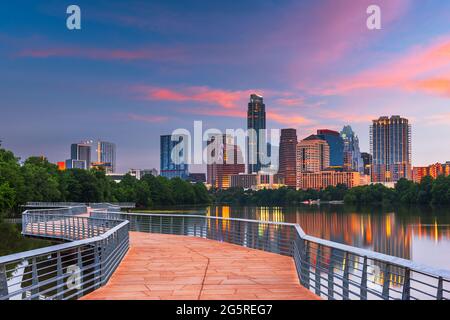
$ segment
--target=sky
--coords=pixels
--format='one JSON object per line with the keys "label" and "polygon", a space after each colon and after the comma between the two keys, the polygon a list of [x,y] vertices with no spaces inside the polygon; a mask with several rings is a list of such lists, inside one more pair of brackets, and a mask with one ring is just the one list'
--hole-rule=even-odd
{"label": "sky", "polygon": [[[338,130],[349,123],[359,137],[361,151],[369,151],[369,125],[380,116],[400,115],[411,120],[413,166],[450,161],[450,0],[249,0],[235,1],[197,0],[131,1],[18,1],[3,2],[0,7],[0,138],[4,146],[23,158],[34,155],[46,155],[52,163],[70,158],[70,144],[84,140],[100,139],[117,143],[118,170],[124,172],[131,168],[159,168],[159,136],[180,128],[192,130],[194,121],[203,121],[203,128],[231,129],[246,128],[246,113],[250,92],[264,95],[268,128],[296,128],[301,139],[323,128]],[[368,30],[366,7],[376,3],[381,9],[382,30]],[[66,8],[74,3],[81,8],[81,30],[68,30]]]}

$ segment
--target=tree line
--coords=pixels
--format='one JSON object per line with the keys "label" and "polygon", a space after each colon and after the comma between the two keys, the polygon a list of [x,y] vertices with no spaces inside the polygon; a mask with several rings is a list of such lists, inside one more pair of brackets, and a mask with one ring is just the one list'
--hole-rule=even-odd
{"label": "tree line", "polygon": [[120,183],[116,183],[102,171],[94,169],[90,170],[72,169],[60,171],[56,165],[49,162],[45,157],[30,157],[21,165],[19,159],[10,151],[0,148],[0,213],[15,213],[20,212],[20,206],[29,201],[58,202],[135,202],[137,207],[144,208],[167,205],[188,205],[210,203],[210,197],[206,188],[202,183],[195,184],[176,178],[170,180],[160,176],[146,175],[139,180],[129,174],[125,175]]}
{"label": "tree line", "polygon": [[315,190],[311,189],[307,190],[295,190],[290,188],[284,187],[272,190],[264,189],[256,191],[254,190],[245,190],[241,188],[232,188],[220,191],[218,190],[212,191],[214,201],[218,204],[246,205],[269,206],[279,206],[296,205],[306,201],[319,199],[323,201],[342,201],[348,190],[347,185],[339,185],[335,187],[330,186],[323,190]]}
{"label": "tree line", "polygon": [[364,186],[356,187],[349,189],[344,185],[330,186],[322,190],[297,190],[285,188],[281,188],[276,190],[262,190],[256,191],[237,188],[233,188],[226,190],[213,192],[214,198],[216,203],[243,205],[273,206],[294,205],[300,204],[305,201],[320,199],[322,201],[343,201],[347,204],[360,205],[450,205],[450,177],[440,176],[436,179],[426,175],[419,184],[405,179],[399,180],[396,184],[395,188],[389,188],[381,184],[376,184]]}

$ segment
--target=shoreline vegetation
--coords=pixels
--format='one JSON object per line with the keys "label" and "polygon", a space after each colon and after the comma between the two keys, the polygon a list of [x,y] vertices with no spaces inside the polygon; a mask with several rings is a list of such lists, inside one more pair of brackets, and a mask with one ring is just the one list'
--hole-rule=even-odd
{"label": "shoreline vegetation", "polygon": [[426,176],[419,184],[403,179],[398,182],[393,190],[380,184],[357,187],[348,189],[344,184],[322,190],[296,190],[285,188],[257,191],[232,188],[225,190],[208,190],[203,183],[192,184],[179,178],[169,179],[159,176],[146,175],[139,180],[128,174],[117,184],[102,171],[73,169],[59,171],[56,165],[51,163],[45,157],[30,157],[21,165],[18,158],[10,151],[0,148],[0,216],[15,217],[21,210],[20,206],[29,201],[60,202],[134,202],[139,209],[148,209],[157,210],[165,207],[219,204],[265,206],[295,206],[306,202],[312,204],[319,199],[323,203],[342,203],[354,205],[420,205],[437,206],[450,204],[450,177],[441,176],[436,179]]}
{"label": "shoreline vegetation", "polygon": [[121,182],[117,183],[103,172],[95,169],[90,170],[72,169],[61,171],[44,157],[31,157],[24,161],[23,165],[20,165],[19,160],[12,152],[0,148],[0,217],[12,217],[21,212],[20,206],[30,201],[55,202],[135,202],[139,208],[150,208],[160,206],[210,204],[211,198],[207,189],[202,183],[193,184],[178,178],[170,180],[160,176],[146,175],[139,180],[129,174],[124,177]]}
{"label": "shoreline vegetation", "polygon": [[350,189],[344,185],[330,186],[323,190],[295,190],[286,188],[282,188],[275,190],[261,190],[257,191],[238,189],[231,189],[213,192],[215,203],[242,205],[275,206],[286,206],[297,205],[305,203],[310,203],[314,204],[319,198],[321,203],[343,203],[351,205],[368,205],[387,206],[406,205],[433,206],[450,205],[450,177],[440,176],[436,179],[426,175],[419,184],[405,179],[398,180],[395,188],[389,188],[381,184],[378,184],[356,187]]}

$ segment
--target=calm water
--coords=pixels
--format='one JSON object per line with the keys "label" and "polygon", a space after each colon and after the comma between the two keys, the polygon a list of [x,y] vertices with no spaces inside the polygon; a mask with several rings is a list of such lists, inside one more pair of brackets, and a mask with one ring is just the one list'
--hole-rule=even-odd
{"label": "calm water", "polygon": [[[318,237],[383,253],[400,257],[439,268],[450,270],[450,208],[442,209],[433,209],[404,208],[388,210],[384,209],[357,209],[341,205],[304,206],[294,207],[251,207],[217,206],[209,207],[205,209],[207,215],[284,222],[298,223],[307,234]],[[0,222],[0,256],[47,246],[55,244],[49,241],[21,237],[21,226],[15,224]],[[182,210],[189,213],[198,213],[199,209],[195,208],[191,210]]]}
{"label": "calm water", "polygon": [[318,237],[407,259],[439,268],[450,270],[450,208],[437,210],[428,208],[421,209],[415,208],[402,208],[389,210],[383,209],[357,209],[341,205],[304,206],[292,208],[276,207],[241,207],[219,206],[206,208],[206,215],[252,219],[271,221],[298,223],[307,234]]}
{"label": "calm water", "polygon": [[0,221],[0,256],[8,255],[11,254],[35,249],[48,246],[55,244],[54,242],[31,238],[21,236],[21,225],[2,221]]}

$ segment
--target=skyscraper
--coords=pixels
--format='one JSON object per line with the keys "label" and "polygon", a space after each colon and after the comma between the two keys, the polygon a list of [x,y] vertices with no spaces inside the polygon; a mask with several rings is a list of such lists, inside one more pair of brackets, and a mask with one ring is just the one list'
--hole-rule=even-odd
{"label": "skyscraper", "polygon": [[364,170],[363,159],[362,161],[359,145],[359,139],[350,126],[344,126],[344,127],[340,134],[344,142],[344,170],[349,171],[356,171],[363,174]]}
{"label": "skyscraper", "polygon": [[339,132],[331,130],[326,129],[317,130],[317,136],[327,141],[330,149],[330,167],[342,167],[344,163],[344,142]]}
{"label": "skyscraper", "polygon": [[116,171],[116,145],[113,143],[102,141],[98,141],[97,144],[97,161],[96,166],[100,166],[105,168],[106,173],[115,173]]}
{"label": "skyscraper", "polygon": [[371,176],[372,157],[372,155],[368,153],[364,152],[362,154],[361,152],[362,161],[363,159],[364,173],[366,175]]}
{"label": "skyscraper", "polygon": [[291,188],[296,188],[296,158],[297,136],[296,129],[281,129],[280,143],[279,150],[279,173],[284,177],[285,185]]}
{"label": "skyscraper", "polygon": [[[263,97],[256,94],[251,94],[249,103],[248,104],[247,127],[250,133],[247,142],[247,151],[248,173],[256,173],[261,170],[262,165],[261,163],[261,159],[265,154],[267,149],[266,142],[266,118],[265,105],[263,101]],[[251,134],[252,131],[255,134]]]}
{"label": "skyscraper", "polygon": [[[70,160],[74,160],[78,160],[77,164],[78,162],[77,168],[81,168],[80,162],[78,161],[84,161],[85,163],[85,169],[90,169],[91,163],[91,146],[88,142],[84,142],[82,143],[75,143],[71,145],[71,156]],[[72,166],[69,167],[72,168]],[[72,163],[71,161],[69,162]]]}
{"label": "skyscraper", "polygon": [[173,150],[179,143],[184,143],[184,149],[189,149],[187,137],[180,136],[177,140],[172,141],[172,135],[160,135],[160,175],[169,179],[177,177],[184,179],[187,179],[189,175],[189,166],[186,162],[186,153],[181,150],[177,153],[175,149],[174,153]]}
{"label": "skyscraper", "polygon": [[297,161],[297,173],[310,172],[314,173],[322,171],[329,168],[330,162],[330,149],[328,144],[326,140],[321,138],[316,135],[312,135],[300,141],[297,145],[297,153],[296,157]]}
{"label": "skyscraper", "polygon": [[372,170],[372,182],[395,182],[402,178],[411,179],[411,127],[408,120],[399,116],[392,116],[391,118],[384,116],[377,120],[373,120],[373,124],[370,128],[370,138],[371,152],[373,157]]}
{"label": "skyscraper", "polygon": [[207,183],[210,184],[213,188],[222,189],[228,189],[231,185],[231,175],[233,175],[245,172],[245,166],[242,154],[242,152],[239,147],[235,144],[234,137],[230,135],[222,134],[224,135],[214,135],[209,138],[207,142],[209,155],[208,153],[207,172]]}

